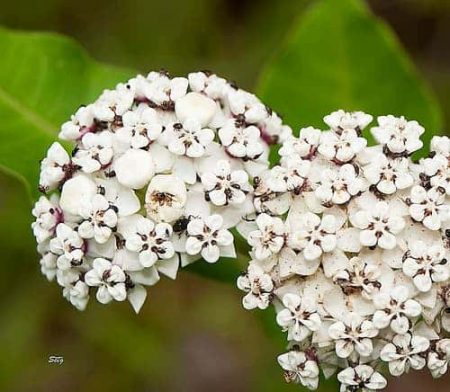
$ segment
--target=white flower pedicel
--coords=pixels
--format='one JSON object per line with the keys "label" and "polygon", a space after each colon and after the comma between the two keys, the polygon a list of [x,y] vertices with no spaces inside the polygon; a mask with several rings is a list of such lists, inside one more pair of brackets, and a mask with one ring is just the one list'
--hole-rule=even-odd
{"label": "white flower pedicel", "polygon": [[56,279],[67,299],[80,310],[86,307],[90,294],[95,293],[99,303],[128,299],[138,312],[146,298],[145,286],[156,284],[161,273],[175,279],[178,269],[201,258],[213,264],[221,257],[235,257],[234,241],[230,229],[237,226],[243,217],[254,212],[252,179],[268,168],[268,144],[280,142],[291,134],[290,128],[283,125],[280,118],[251,94],[240,89],[216,75],[203,72],[192,73],[185,77],[170,78],[165,72],[151,72],[147,77],[139,76],[104,92],[94,103],[82,107],[62,127],[59,138],[76,144],[70,156],[59,143],[54,143],[41,163],[40,190],[47,195],[41,196],[32,211],[37,220],[32,225],[41,258],[41,270],[49,280]]}
{"label": "white flower pedicel", "polygon": [[264,309],[273,304],[277,312],[276,321],[287,337],[289,351],[277,357],[287,381],[301,384],[310,389],[317,389],[320,370],[327,378],[336,373],[343,391],[372,391],[384,388],[388,382],[380,373],[384,366],[391,375],[398,376],[411,369],[428,368],[434,377],[442,376],[448,369],[450,357],[450,140],[446,137],[434,137],[431,143],[431,152],[427,158],[414,163],[410,156],[422,147],[420,137],[424,130],[417,122],[391,116],[378,117],[378,125],[370,130],[378,145],[369,148],[361,132],[373,119],[363,112],[347,113],[340,110],[324,118],[329,130],[322,132],[311,127],[302,129],[298,138],[288,136],[280,149],[281,164],[255,177],[255,198],[256,218],[247,226],[248,242],[252,248],[249,269],[237,280],[238,287],[246,293],[242,305],[247,309]]}

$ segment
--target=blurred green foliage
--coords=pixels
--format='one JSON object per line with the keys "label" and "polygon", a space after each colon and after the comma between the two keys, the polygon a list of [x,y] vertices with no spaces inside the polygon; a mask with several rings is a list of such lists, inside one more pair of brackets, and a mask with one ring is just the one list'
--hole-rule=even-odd
{"label": "blurred green foliage", "polygon": [[[295,126],[318,123],[325,112],[342,104],[354,109],[360,108],[377,113],[396,111],[421,119],[434,133],[441,124],[439,109],[433,97],[389,31],[355,0],[293,1],[186,0],[156,1],[133,0],[119,1],[18,0],[1,6],[0,24],[24,29],[62,31],[80,41],[95,59],[142,71],[165,68],[179,75],[197,69],[211,69],[251,89],[264,69],[260,90],[267,100]],[[234,261],[228,260],[219,265],[193,265],[196,275],[182,272],[177,282],[164,280],[150,290],[146,305],[137,317],[126,303],[104,307],[92,301],[84,314],[72,309],[55,285],[47,283],[40,273],[29,226],[31,221],[29,200],[22,184],[16,179],[0,173],[0,239],[2,271],[0,278],[0,391],[211,391],[279,391],[300,389],[283,383],[275,358],[284,348],[284,337],[276,326],[272,312],[245,312],[240,305],[241,294],[234,287],[199,277],[205,275],[233,283],[238,269]],[[6,92],[51,124],[56,135],[58,125],[81,104],[93,98],[99,90],[130,73],[105,68],[88,59],[78,46],[61,37],[0,31],[0,112],[1,126],[0,163],[33,181],[38,169],[38,159],[52,139],[51,133],[42,134],[31,117],[13,113],[4,98]],[[439,72],[434,68],[428,77],[439,85],[450,82],[447,72]],[[65,362],[62,366],[47,364],[48,355],[63,355]],[[322,390],[336,390],[336,384],[326,383]],[[303,15],[306,3],[312,3],[307,15]],[[410,7],[419,7],[420,1],[415,0]]]}

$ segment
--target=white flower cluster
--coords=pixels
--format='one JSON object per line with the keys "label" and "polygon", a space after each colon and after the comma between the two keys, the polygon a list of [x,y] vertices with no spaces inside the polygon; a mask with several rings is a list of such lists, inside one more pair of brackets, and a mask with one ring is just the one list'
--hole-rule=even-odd
{"label": "white flower cluster", "polygon": [[41,256],[41,269],[49,280],[56,279],[67,299],[80,310],[86,308],[91,290],[96,290],[96,299],[102,303],[128,299],[137,313],[147,297],[144,286],[156,284],[161,273],[175,279],[179,267],[187,265],[201,258],[212,264],[222,257],[235,257],[234,241],[230,229],[237,226],[243,216],[253,213],[253,178],[268,168],[269,144],[280,142],[291,135],[290,128],[282,124],[281,119],[255,97],[216,75],[204,72],[191,73],[186,77],[170,78],[165,72],[151,72],[147,77],[138,76],[112,90],[107,90],[93,103],[82,107],[61,127],[60,138],[75,144],[71,155],[57,142],[52,145],[42,162],[39,188],[44,194],[32,210],[36,219],[32,226]]}
{"label": "white flower cluster", "polygon": [[301,129],[299,137],[289,136],[280,149],[280,165],[266,171],[255,179],[255,218],[246,230],[251,248],[251,260],[247,271],[238,278],[238,287],[246,293],[242,305],[247,309],[264,309],[273,304],[277,313],[276,322],[287,335],[289,351],[277,357],[287,379],[315,390],[318,385],[320,368],[327,378],[337,372],[342,391],[371,391],[384,388],[388,382],[377,370],[386,362],[391,375],[398,376],[410,369],[428,368],[434,377],[443,376],[450,364],[450,138],[434,137],[431,143],[431,154],[415,163],[410,156],[422,147],[420,137],[424,130],[417,122],[391,116],[382,116],[370,131],[378,144],[369,148],[361,132],[372,120],[372,116],[360,112],[348,113],[340,110],[323,118],[329,129],[323,132],[312,127]]}

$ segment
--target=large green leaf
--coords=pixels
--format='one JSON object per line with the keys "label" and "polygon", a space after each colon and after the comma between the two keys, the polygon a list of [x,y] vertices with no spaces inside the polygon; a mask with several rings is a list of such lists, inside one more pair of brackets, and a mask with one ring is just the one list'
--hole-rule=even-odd
{"label": "large green leaf", "polygon": [[302,17],[285,44],[266,67],[261,76],[258,91],[262,99],[283,115],[286,122],[296,128],[307,125],[323,126],[322,120],[323,116],[339,108],[350,110],[363,110],[374,115],[389,114],[400,115],[420,121],[427,129],[426,139],[439,132],[442,123],[440,110],[433,95],[419,76],[394,35],[384,23],[373,16],[361,0],[323,0],[315,3]]}
{"label": "large green leaf", "polygon": [[92,100],[105,88],[112,87],[118,82],[131,76],[133,72],[104,65],[92,60],[80,46],[69,39],[53,34],[31,33],[16,32],[0,29],[0,45],[2,52],[0,63],[0,166],[7,171],[20,177],[34,193],[37,187],[39,160],[43,158],[48,147],[55,139],[60,126],[79,106]]}

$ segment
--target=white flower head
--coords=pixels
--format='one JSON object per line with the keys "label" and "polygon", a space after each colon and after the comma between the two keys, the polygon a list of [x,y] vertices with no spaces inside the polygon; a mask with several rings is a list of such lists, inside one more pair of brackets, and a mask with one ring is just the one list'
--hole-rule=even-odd
{"label": "white flower head", "polygon": [[130,227],[124,235],[125,239],[125,245],[128,250],[139,253],[139,261],[143,267],[152,267],[158,260],[165,259],[169,259],[173,257],[175,253],[173,245],[171,241],[172,227],[166,223],[158,223],[156,224],[152,221],[141,216],[131,217]]}
{"label": "white flower head", "polygon": [[300,342],[309,336],[313,331],[317,331],[321,326],[321,319],[317,311],[316,306],[311,298],[301,297],[298,295],[289,293],[284,295],[282,301],[284,308],[277,315],[277,322],[283,329],[288,331],[288,340]]}
{"label": "white flower head", "polygon": [[429,352],[427,360],[427,365],[433,377],[436,378],[443,376],[447,372],[450,361],[450,339],[441,339],[434,345],[433,349]]}
{"label": "white flower head", "polygon": [[46,157],[41,162],[41,170],[39,182],[39,188],[43,193],[54,189],[60,185],[65,179],[70,178],[74,170],[75,170],[72,164],[69,156],[65,149],[57,141],[50,146]]}
{"label": "white flower head", "polygon": [[269,188],[274,192],[292,192],[295,194],[300,194],[307,185],[307,179],[310,167],[310,163],[308,160],[304,160],[293,157],[286,159],[286,166],[276,166],[271,169],[271,174],[267,182]]}
{"label": "white flower head", "polygon": [[361,364],[354,367],[349,367],[341,371],[337,376],[338,379],[341,384],[341,392],[360,390],[366,392],[376,391],[385,388],[387,384],[386,380],[383,376],[368,365]]}
{"label": "white flower head", "polygon": [[99,302],[105,304],[111,302],[113,299],[117,301],[124,301],[127,295],[125,281],[126,283],[126,276],[123,270],[118,266],[103,258],[98,258],[93,261],[93,269],[87,272],[84,278],[87,285],[93,287],[98,287],[96,297]]}
{"label": "white flower head", "polygon": [[346,164],[335,170],[327,169],[322,172],[321,176],[320,185],[316,188],[315,193],[316,197],[324,204],[334,204],[338,205],[346,203],[353,197],[361,193],[366,187],[365,180],[358,176],[354,166],[350,164]]}
{"label": "white flower head", "polygon": [[298,227],[297,230],[291,232],[289,238],[289,243],[291,247],[302,252],[306,260],[314,260],[320,257],[325,252],[330,252],[334,250],[337,244],[337,239],[336,235],[337,225],[336,218],[332,215],[325,215],[321,218],[315,214],[308,212],[299,217]]}
{"label": "white flower head", "polygon": [[61,222],[56,228],[56,236],[50,240],[49,246],[52,253],[58,255],[57,264],[59,269],[68,269],[82,264],[84,255],[86,250],[86,245],[82,237],[77,232],[67,225]]}
{"label": "white flower head", "polygon": [[384,249],[391,249],[395,248],[397,241],[396,235],[402,231],[405,225],[405,221],[401,216],[397,216],[394,211],[390,212],[388,203],[383,202],[379,202],[370,209],[358,211],[351,219],[355,227],[361,229],[359,238],[362,245],[369,247],[373,247],[378,246]]}
{"label": "white flower head", "polygon": [[333,131],[322,132],[321,141],[317,151],[327,159],[341,163],[346,163],[351,161],[366,147],[367,143],[366,139],[358,136],[358,132],[353,129],[344,129],[340,134]]}
{"label": "white flower head", "polygon": [[286,381],[300,384],[311,390],[317,389],[319,381],[319,368],[316,361],[309,359],[307,354],[304,352],[294,350],[278,356],[278,362],[285,372],[284,375]]}
{"label": "white flower head", "polygon": [[450,265],[446,257],[446,252],[444,247],[438,243],[428,246],[423,241],[417,241],[410,244],[410,249],[405,255],[403,265],[403,270],[404,274],[412,278],[415,285],[419,291],[427,292],[431,289],[434,282],[444,282],[450,278]]}
{"label": "white flower head", "polygon": [[385,292],[381,293],[374,297],[374,303],[378,310],[374,313],[373,320],[374,326],[379,329],[382,329],[390,326],[396,334],[405,334],[410,328],[412,322],[409,320],[418,317],[421,313],[421,306],[417,301],[408,298],[409,296],[408,288],[400,285],[400,286],[393,287],[389,293]]}
{"label": "white flower head", "polygon": [[86,173],[91,173],[107,167],[111,162],[113,157],[112,138],[112,133],[108,131],[105,131],[97,134],[88,133],[81,138],[81,143],[73,158],[73,162],[80,167]]}
{"label": "white flower head", "polygon": [[282,248],[285,242],[286,230],[285,226],[281,219],[276,217],[272,217],[266,214],[262,214],[257,217],[256,222],[258,230],[253,231],[249,234],[248,239],[249,244],[254,247],[254,254],[257,260],[261,260],[269,257],[274,254],[277,254]]}
{"label": "white flower head", "polygon": [[383,361],[388,362],[390,373],[395,376],[399,376],[411,368],[418,370],[422,369],[426,364],[426,358],[423,354],[428,350],[430,343],[427,338],[417,335],[413,335],[409,332],[402,335],[395,335],[391,343],[386,344],[380,352],[380,357]]}
{"label": "white flower head", "polygon": [[334,131],[339,133],[347,129],[352,129],[358,132],[362,131],[372,120],[374,118],[370,115],[360,111],[354,112],[346,112],[342,110],[338,110],[324,117],[324,122]]}
{"label": "white flower head", "polygon": [[223,218],[219,215],[215,214],[204,218],[195,218],[190,221],[187,226],[187,233],[188,237],[186,241],[186,252],[192,256],[200,254],[208,263],[215,263],[219,258],[225,247],[233,246],[233,237],[230,231],[223,228]]}
{"label": "white flower head", "polygon": [[211,201],[215,206],[224,206],[229,204],[234,205],[242,204],[246,199],[246,195],[250,192],[249,175],[243,170],[236,170],[232,171],[230,164],[226,160],[217,161],[217,164],[213,172],[207,172],[202,175],[201,178],[205,193],[205,197]]}
{"label": "white flower head", "polygon": [[237,281],[237,287],[241,290],[247,293],[243,299],[243,305],[245,309],[256,309],[254,308],[264,309],[268,307],[271,301],[274,288],[274,284],[270,276],[263,271],[257,264],[250,264],[245,274],[241,275]]}
{"label": "white flower head", "polygon": [[378,126],[371,129],[372,134],[378,143],[385,145],[389,152],[395,154],[400,154],[405,153],[408,155],[420,149],[423,145],[423,144],[419,137],[424,133],[425,129],[415,121],[409,121],[403,117],[395,117],[391,115],[378,117]]}
{"label": "white flower head", "polygon": [[409,207],[409,212],[412,218],[416,221],[421,222],[430,230],[439,230],[444,222],[450,221],[450,206],[446,200],[445,194],[444,194],[437,188],[430,188],[428,191],[419,185],[412,187],[410,196],[407,200]]}
{"label": "white flower head", "polygon": [[38,243],[42,243],[49,238],[54,235],[56,226],[63,221],[64,217],[58,203],[58,197],[51,197],[49,200],[46,196],[41,196],[34,206],[32,212],[33,216],[37,219],[32,224],[33,233]]}
{"label": "white flower head", "polygon": [[321,130],[311,127],[307,127],[300,130],[298,139],[292,136],[288,138],[283,144],[279,151],[280,156],[284,158],[286,157],[297,156],[304,159],[311,159],[315,156],[320,140],[321,134]]}
{"label": "white flower head", "polygon": [[338,321],[332,324],[328,329],[328,333],[331,338],[337,342],[335,347],[336,353],[339,358],[347,358],[356,350],[360,356],[367,357],[372,353],[373,347],[372,339],[378,335],[378,330],[370,320],[366,320],[356,313],[349,313],[344,316],[344,321]]}
{"label": "white flower head", "polygon": [[142,106],[136,111],[127,111],[122,117],[123,127],[116,132],[116,138],[125,145],[138,149],[147,147],[158,138],[162,131],[163,127],[156,111],[152,108]]}

